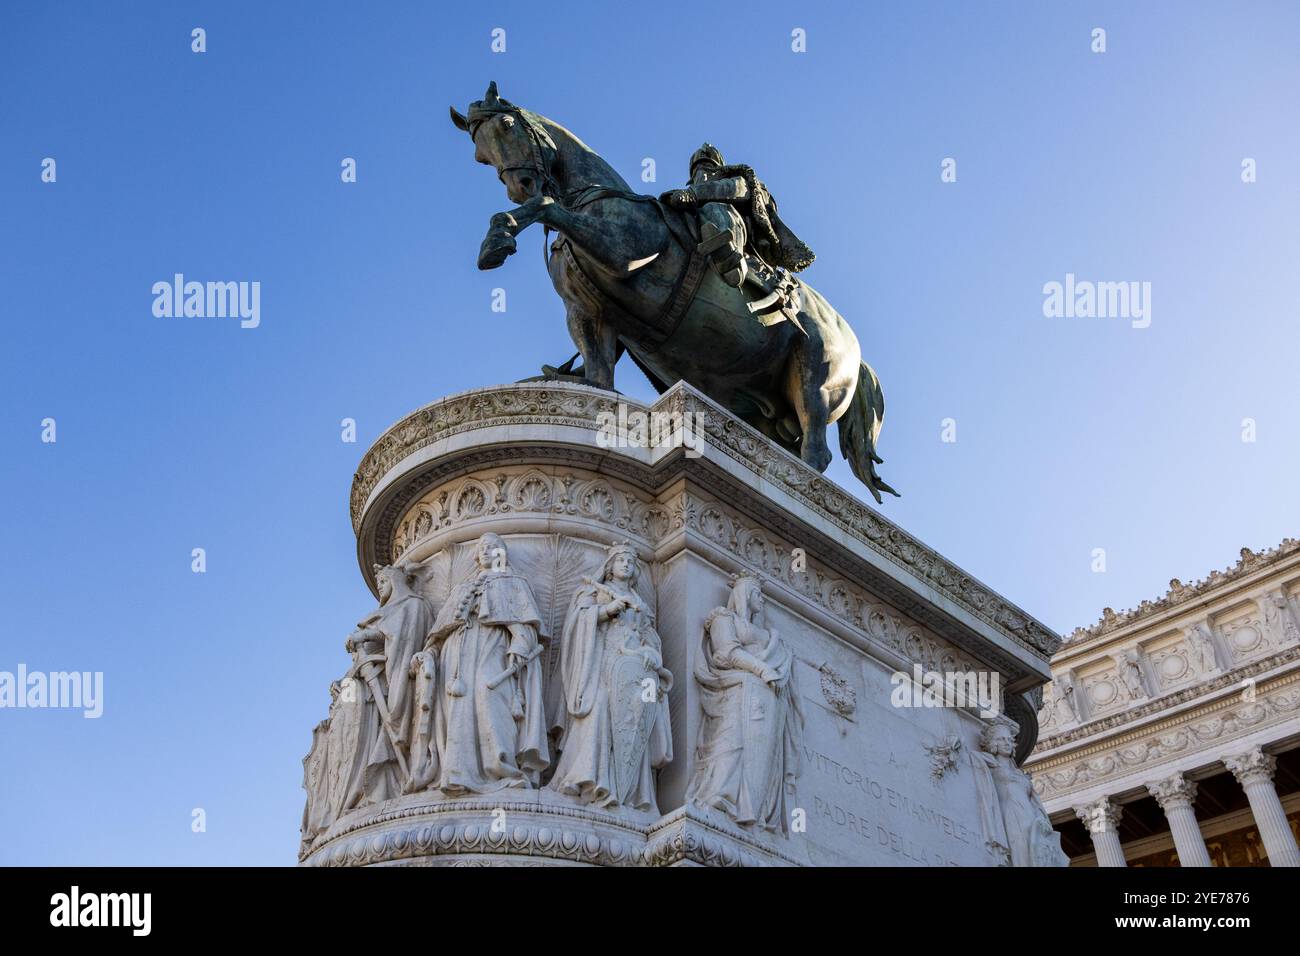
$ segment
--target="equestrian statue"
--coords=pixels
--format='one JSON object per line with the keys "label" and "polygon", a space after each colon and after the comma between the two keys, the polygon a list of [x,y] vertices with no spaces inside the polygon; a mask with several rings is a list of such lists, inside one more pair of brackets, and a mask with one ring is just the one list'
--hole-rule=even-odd
{"label": "equestrian statue", "polygon": [[878,476],[876,444],[884,417],[883,391],[850,326],[817,291],[794,275],[812,263],[813,253],[780,219],[774,199],[749,165],[727,165],[718,149],[706,143],[691,159],[688,184],[655,197],[637,194],[607,162],[562,125],[501,98],[495,83],[463,114],[452,107],[451,120],[472,138],[477,162],[494,167],[515,209],[493,215],[477,261],[480,269],[498,268],[516,249],[516,236],[535,222],[558,234],[546,258],[553,285],[565,303],[568,329],[579,354],[558,367],[544,366],[544,377],[579,381],[613,391],[615,365],[625,350],[660,393],[680,379],[688,382],[821,472],[831,464],[827,427],[838,421],[840,451],[878,503],[883,492],[898,494]]}

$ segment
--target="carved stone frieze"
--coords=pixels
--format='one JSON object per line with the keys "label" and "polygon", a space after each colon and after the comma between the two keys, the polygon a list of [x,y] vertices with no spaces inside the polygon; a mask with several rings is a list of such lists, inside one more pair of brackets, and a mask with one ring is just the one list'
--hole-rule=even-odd
{"label": "carved stone frieze", "polygon": [[[808,466],[682,382],[677,384],[654,404],[653,411],[686,415],[699,424],[705,442],[778,491],[787,494],[870,548],[914,574],[945,597],[1037,654],[1051,655],[1060,643],[1057,635]],[[360,531],[370,499],[389,473],[411,455],[475,429],[528,424],[598,430],[598,414],[614,412],[621,397],[578,384],[526,383],[475,390],[439,400],[411,414],[384,433],[364,457],[352,482],[351,511],[354,530]]]}
{"label": "carved stone frieze", "polygon": [[[906,660],[932,671],[973,671],[981,668],[970,656],[852,582],[832,574],[809,556],[802,571],[792,559],[795,545],[760,528],[720,502],[684,491],[658,499],[616,480],[576,470],[546,471],[529,466],[476,472],[446,484],[412,503],[395,525],[398,530],[391,557],[395,562],[432,537],[488,516],[569,517],[607,528],[611,534],[631,535],[653,548],[674,533],[694,531],[766,580],[778,582]],[[851,713],[856,705],[847,683],[843,691],[834,691],[843,713]]]}
{"label": "carved stone frieze", "polygon": [[1096,750],[1083,757],[1064,757],[1039,763],[1033,767],[1034,784],[1041,797],[1048,798],[1155,765],[1159,761],[1218,745],[1267,726],[1295,720],[1300,711],[1300,688],[1294,680],[1272,690],[1259,692],[1247,687],[1240,697],[1230,698],[1220,707],[1200,715],[1169,720],[1149,729]]}
{"label": "carved stone frieze", "polygon": [[478,472],[444,485],[412,504],[395,524],[392,549],[395,560],[416,545],[434,535],[489,516],[568,517],[602,525],[619,534],[631,534],[653,546],[686,521],[681,504],[662,503],[626,485],[602,476],[574,471],[555,474],[531,467]]}
{"label": "carved stone frieze", "polygon": [[1257,676],[1289,663],[1300,661],[1300,648],[1287,648],[1267,658],[1262,658],[1227,673],[1220,673],[1197,682],[1186,683],[1174,692],[1161,694],[1114,713],[1101,716],[1081,726],[1063,726],[1054,714],[1050,699],[1039,715],[1043,733],[1034,752],[1041,754],[1107,733],[1202,697],[1210,697],[1227,687],[1240,685],[1244,688]]}

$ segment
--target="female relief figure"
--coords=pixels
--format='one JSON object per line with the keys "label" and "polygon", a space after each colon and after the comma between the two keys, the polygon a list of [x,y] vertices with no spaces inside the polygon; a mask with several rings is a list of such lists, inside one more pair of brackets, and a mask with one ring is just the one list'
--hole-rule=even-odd
{"label": "female relief figure", "polygon": [[[432,604],[414,589],[415,567],[405,564],[375,568],[381,607],[363,620],[349,637],[345,646],[355,659],[348,676],[359,682],[348,688],[350,696],[357,694],[366,702],[361,716],[363,741],[369,749],[362,782],[366,803],[377,803],[400,795],[408,784],[412,700],[408,668],[434,618]],[[353,804],[350,796],[342,809]]]}
{"label": "female relief figure", "polygon": [[306,855],[316,838],[346,812],[359,806],[379,803],[397,796],[409,785],[408,760],[411,743],[412,705],[408,667],[435,617],[430,603],[414,589],[415,567],[405,564],[375,568],[380,606],[356,626],[344,645],[354,661],[345,678],[332,684],[329,716],[314,729],[312,749],[304,763],[308,797],[303,819],[301,855]]}
{"label": "female relief figure", "polygon": [[721,810],[740,825],[786,832],[788,820],[786,802],[798,772],[798,749],[804,721],[791,682],[794,657],[781,639],[765,626],[764,603],[759,580],[747,575],[736,579],[726,608],[716,608],[706,620],[702,652],[694,673],[700,687],[704,719],[687,799],[697,805]]}
{"label": "female relief figure", "polygon": [[673,760],[666,694],[674,681],[671,673],[664,668],[660,643],[651,612],[634,589],[640,567],[634,549],[627,543],[611,547],[597,579],[585,579],[574,595],[564,625],[561,649],[561,673],[563,684],[562,733],[558,746],[560,756],[550,788],[601,808],[627,807],[658,813],[653,772]]}
{"label": "female relief figure", "polygon": [[1015,736],[1010,727],[1000,722],[987,727],[981,737],[980,750],[971,754],[980,816],[986,845],[1003,864],[1019,867],[1068,865],[1068,858],[1060,846],[1060,838],[1053,828],[1028,776],[1014,763]]}

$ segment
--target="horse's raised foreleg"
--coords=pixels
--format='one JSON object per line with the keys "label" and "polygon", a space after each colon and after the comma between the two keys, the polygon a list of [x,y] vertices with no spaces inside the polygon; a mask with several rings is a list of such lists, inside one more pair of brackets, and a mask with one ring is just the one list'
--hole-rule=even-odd
{"label": "horse's raised foreleg", "polygon": [[481,244],[477,263],[480,270],[487,270],[499,267],[517,248],[515,236],[540,218],[539,211],[543,201],[554,202],[545,196],[510,211],[497,213],[491,217],[487,234]]}
{"label": "horse's raised foreleg", "polygon": [[643,267],[654,261],[664,250],[669,239],[667,230],[657,212],[648,203],[619,203],[614,209],[621,214],[608,216],[571,211],[557,205],[551,207],[546,215],[547,224],[568,238],[584,255],[584,261],[589,261],[617,280],[626,279]]}
{"label": "horse's raised foreleg", "polygon": [[489,230],[481,246],[478,263],[480,270],[499,267],[516,249],[515,237],[531,225],[540,222],[566,236],[587,255],[594,264],[616,278],[624,278],[655,259],[663,249],[668,236],[657,215],[638,217],[631,209],[628,216],[609,217],[570,211],[545,195],[509,211],[495,214],[490,221]]}

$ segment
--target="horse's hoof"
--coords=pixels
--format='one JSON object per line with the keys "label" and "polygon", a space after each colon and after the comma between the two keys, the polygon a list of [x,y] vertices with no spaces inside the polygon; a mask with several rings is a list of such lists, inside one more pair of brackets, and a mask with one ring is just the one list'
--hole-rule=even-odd
{"label": "horse's hoof", "polygon": [[801,456],[803,461],[808,464],[819,472],[824,473],[831,463],[833,459],[829,449],[823,448],[816,451],[810,450]]}
{"label": "horse's hoof", "polygon": [[483,270],[488,270],[496,268],[503,264],[507,258],[515,252],[517,247],[513,237],[504,237],[506,238],[488,239],[482,244],[478,260],[478,269]]}

